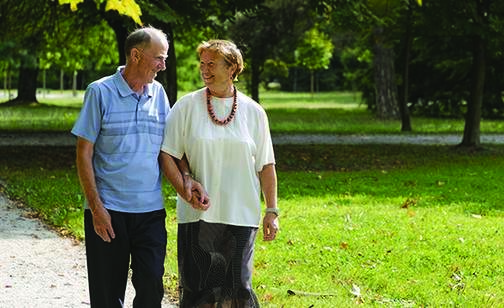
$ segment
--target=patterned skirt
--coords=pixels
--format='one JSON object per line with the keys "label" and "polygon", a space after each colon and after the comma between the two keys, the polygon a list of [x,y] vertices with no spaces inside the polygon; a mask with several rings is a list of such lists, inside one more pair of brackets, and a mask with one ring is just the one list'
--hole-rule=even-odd
{"label": "patterned skirt", "polygon": [[253,227],[245,227],[199,221],[200,222],[178,224],[178,262],[180,290],[180,307],[204,307],[210,305],[214,307],[260,307],[251,285],[253,264],[254,243],[258,229]]}

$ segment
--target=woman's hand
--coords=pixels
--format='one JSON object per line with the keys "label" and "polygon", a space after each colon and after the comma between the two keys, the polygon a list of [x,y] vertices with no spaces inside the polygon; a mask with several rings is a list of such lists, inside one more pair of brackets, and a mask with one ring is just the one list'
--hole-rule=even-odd
{"label": "woman's hand", "polygon": [[274,213],[266,213],[263,219],[263,240],[266,241],[270,241],[274,240],[279,229],[279,223],[278,216]]}
{"label": "woman's hand", "polygon": [[206,194],[204,197],[200,197],[199,194],[195,193],[192,193],[193,196],[190,202],[191,206],[195,209],[205,211],[210,207],[210,202],[208,197]]}
{"label": "woman's hand", "polygon": [[184,177],[184,184],[185,194],[184,199],[191,204],[194,209],[205,211],[210,207],[210,201],[209,197],[207,193],[201,184],[193,179],[188,175]]}

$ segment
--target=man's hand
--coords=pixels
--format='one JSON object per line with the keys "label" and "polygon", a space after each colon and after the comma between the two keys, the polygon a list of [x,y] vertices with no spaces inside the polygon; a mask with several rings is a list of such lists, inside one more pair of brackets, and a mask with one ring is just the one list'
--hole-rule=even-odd
{"label": "man's hand", "polygon": [[266,241],[270,241],[274,240],[279,229],[279,223],[278,216],[274,213],[266,213],[263,219],[263,240]]}
{"label": "man's hand", "polygon": [[95,208],[92,212],[93,221],[94,229],[97,235],[101,237],[105,242],[111,242],[111,240],[115,238],[115,234],[112,227],[110,214],[108,212],[103,206],[100,206]]}

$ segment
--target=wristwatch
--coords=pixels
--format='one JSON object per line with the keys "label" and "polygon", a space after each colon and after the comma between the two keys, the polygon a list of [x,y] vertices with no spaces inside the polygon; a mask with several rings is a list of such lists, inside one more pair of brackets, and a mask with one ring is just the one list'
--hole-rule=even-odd
{"label": "wristwatch", "polygon": [[279,214],[279,210],[276,206],[275,208],[266,208],[265,212],[268,213],[274,213],[278,218]]}

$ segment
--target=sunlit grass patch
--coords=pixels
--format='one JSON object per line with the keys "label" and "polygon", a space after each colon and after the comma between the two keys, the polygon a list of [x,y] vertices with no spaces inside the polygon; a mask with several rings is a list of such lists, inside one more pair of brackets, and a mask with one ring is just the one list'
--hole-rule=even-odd
{"label": "sunlit grass patch", "polygon": [[[492,280],[502,282],[504,263],[499,256],[504,244],[493,245],[504,217],[480,217],[467,214],[461,206],[416,207],[404,208],[395,204],[365,202],[361,195],[353,202],[352,197],[343,196],[343,205],[339,204],[338,197],[326,196],[325,198],[301,197],[280,204],[283,213],[280,237],[276,243],[258,243],[256,286],[263,299],[271,303],[305,307],[312,305],[326,307],[333,305],[349,306],[358,302],[366,304],[395,303],[421,305],[481,304],[489,300],[486,294],[495,293],[494,303],[499,303],[498,298],[502,298],[503,291],[491,284],[484,287],[482,281]],[[351,290],[357,286],[361,296],[357,296]],[[479,262],[483,255],[486,262]],[[290,291],[300,295],[289,295]]]}
{"label": "sunlit grass patch", "polygon": [[[260,96],[262,105],[268,114],[271,132],[275,134],[305,134],[309,133],[326,134],[401,134],[401,120],[378,120],[361,101],[359,92],[323,92],[311,94],[306,92],[300,93],[293,93],[270,91],[261,91]],[[39,93],[38,97],[40,104],[32,106],[4,107],[0,102],[0,131],[70,131],[80,111],[83,98],[83,91],[78,91],[75,97],[71,91],[59,91],[53,90],[45,96]],[[464,126],[464,121],[463,117],[457,119],[412,117],[413,134],[438,134],[443,133],[462,134]],[[504,121],[483,119],[481,123],[481,133],[504,133]]]}

